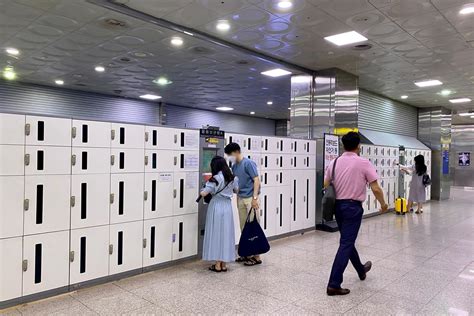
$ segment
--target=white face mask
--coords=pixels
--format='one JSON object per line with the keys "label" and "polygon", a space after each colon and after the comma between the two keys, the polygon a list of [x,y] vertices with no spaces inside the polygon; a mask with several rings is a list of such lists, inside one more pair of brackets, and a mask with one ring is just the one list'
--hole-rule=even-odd
{"label": "white face mask", "polygon": [[236,157],[234,156],[229,156],[227,157],[229,162],[233,164],[237,163],[236,162]]}

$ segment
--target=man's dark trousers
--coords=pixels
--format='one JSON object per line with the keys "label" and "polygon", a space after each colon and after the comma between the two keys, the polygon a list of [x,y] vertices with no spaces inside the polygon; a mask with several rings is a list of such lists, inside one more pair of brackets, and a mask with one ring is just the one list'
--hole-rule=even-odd
{"label": "man's dark trousers", "polygon": [[363,275],[365,271],[355,247],[355,243],[361,224],[363,212],[362,204],[360,201],[350,200],[337,200],[336,203],[335,217],[340,231],[340,244],[333,264],[328,287],[333,288],[340,288],[343,281],[343,274],[350,260],[359,275]]}

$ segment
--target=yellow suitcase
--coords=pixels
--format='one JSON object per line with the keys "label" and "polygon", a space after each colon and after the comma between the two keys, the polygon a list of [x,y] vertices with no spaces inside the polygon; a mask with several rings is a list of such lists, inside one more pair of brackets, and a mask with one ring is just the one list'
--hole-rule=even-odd
{"label": "yellow suitcase", "polygon": [[407,200],[404,198],[397,198],[395,202],[395,210],[397,215],[405,215],[406,212],[407,214]]}

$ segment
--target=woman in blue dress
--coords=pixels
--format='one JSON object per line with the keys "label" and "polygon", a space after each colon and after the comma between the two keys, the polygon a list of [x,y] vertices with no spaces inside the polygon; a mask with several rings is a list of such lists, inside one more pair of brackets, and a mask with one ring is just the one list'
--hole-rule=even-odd
{"label": "woman in blue dress", "polygon": [[212,158],[211,165],[212,177],[206,184],[201,192],[201,196],[204,197],[211,194],[212,198],[208,206],[206,218],[205,231],[203,249],[203,260],[216,262],[209,269],[215,272],[226,272],[227,268],[226,263],[235,261],[235,238],[233,212],[231,201],[234,192],[237,193],[238,189],[238,179],[234,177],[224,158],[219,156]]}

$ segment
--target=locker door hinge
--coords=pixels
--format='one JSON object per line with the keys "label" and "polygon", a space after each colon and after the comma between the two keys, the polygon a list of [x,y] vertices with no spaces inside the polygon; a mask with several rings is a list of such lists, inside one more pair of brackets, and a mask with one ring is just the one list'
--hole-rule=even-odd
{"label": "locker door hinge", "polygon": [[28,123],[26,124],[25,125],[25,135],[28,136],[30,135],[31,127],[32,126]]}
{"label": "locker door hinge", "polygon": [[29,166],[30,162],[30,154],[25,154],[24,161],[25,165],[28,166]]}
{"label": "locker door hinge", "polygon": [[24,202],[24,211],[28,211],[29,209],[29,199],[25,199]]}
{"label": "locker door hinge", "polygon": [[144,160],[145,166],[148,166],[148,162],[149,160],[148,156],[145,156]]}
{"label": "locker door hinge", "polygon": [[71,158],[71,162],[72,166],[75,166],[76,165],[76,161],[77,159],[75,154],[73,154]]}
{"label": "locker door hinge", "polygon": [[173,197],[176,198],[177,196],[177,191],[175,188],[173,191]]}
{"label": "locker door hinge", "polygon": [[72,127],[71,132],[71,136],[74,140],[75,139],[77,135],[77,131],[76,127]]}
{"label": "locker door hinge", "polygon": [[177,163],[177,158],[175,155],[174,160],[174,164],[176,167]]}
{"label": "locker door hinge", "polygon": [[276,174],[276,181],[279,182],[279,176],[280,175]]}
{"label": "locker door hinge", "polygon": [[176,235],[174,232],[172,235],[172,243],[175,243],[176,241]]}
{"label": "locker door hinge", "polygon": [[293,197],[290,197],[290,203],[293,204]]}
{"label": "locker door hinge", "polygon": [[143,248],[146,248],[147,246],[147,240],[145,237],[143,240]]}
{"label": "locker door hinge", "polygon": [[114,202],[114,193],[111,193],[110,196],[110,204],[113,204]]}
{"label": "locker door hinge", "polygon": [[112,255],[113,253],[113,246],[111,243],[109,246],[109,255]]}
{"label": "locker door hinge", "polygon": [[279,214],[279,207],[277,207],[276,210],[276,214]]}
{"label": "locker door hinge", "polygon": [[304,196],[303,199],[304,202],[306,202],[306,196]]}
{"label": "locker door hinge", "polygon": [[111,155],[111,160],[110,160],[112,167],[114,165],[115,161],[115,155]]}
{"label": "locker door hinge", "polygon": [[113,128],[111,131],[111,140],[114,140],[115,138],[115,131]]}
{"label": "locker door hinge", "polygon": [[71,207],[75,207],[75,196],[71,196],[70,203]]}
{"label": "locker door hinge", "polygon": [[145,142],[148,142],[149,138],[149,132],[145,132]]}
{"label": "locker door hinge", "polygon": [[176,133],[174,136],[174,143],[176,144],[178,140],[178,137]]}
{"label": "locker door hinge", "polygon": [[22,268],[23,272],[26,272],[28,269],[28,259],[27,261],[26,259],[22,261]]}
{"label": "locker door hinge", "polygon": [[74,262],[75,257],[75,253],[74,251],[70,251],[69,257],[69,261],[72,262]]}
{"label": "locker door hinge", "polygon": [[148,191],[144,191],[144,201],[147,201],[148,199]]}
{"label": "locker door hinge", "polygon": [[243,144],[244,146],[242,147],[246,148],[247,147],[246,143],[247,145],[247,142],[244,138]]}

